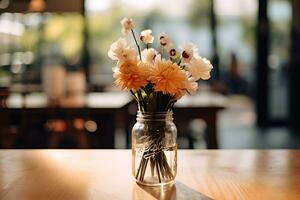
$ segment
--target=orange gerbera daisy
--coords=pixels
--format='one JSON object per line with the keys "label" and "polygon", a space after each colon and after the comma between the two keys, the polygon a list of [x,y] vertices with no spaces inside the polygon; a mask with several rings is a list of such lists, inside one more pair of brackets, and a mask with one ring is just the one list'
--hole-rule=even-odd
{"label": "orange gerbera daisy", "polygon": [[174,63],[173,63],[169,60],[161,59],[163,60],[157,59],[156,59],[150,75],[149,80],[155,85],[154,88],[156,92],[162,92],[165,94],[169,94],[173,96],[181,92],[181,90],[185,89],[185,85],[186,83],[187,77],[184,71],[180,69],[178,65]]}
{"label": "orange gerbera daisy", "polygon": [[115,84],[123,90],[137,90],[141,87],[146,85],[148,83],[147,79],[149,74],[148,72],[149,70],[146,65],[146,64],[139,62],[135,60],[128,60],[126,61],[115,68],[114,71],[113,77],[115,78]]}

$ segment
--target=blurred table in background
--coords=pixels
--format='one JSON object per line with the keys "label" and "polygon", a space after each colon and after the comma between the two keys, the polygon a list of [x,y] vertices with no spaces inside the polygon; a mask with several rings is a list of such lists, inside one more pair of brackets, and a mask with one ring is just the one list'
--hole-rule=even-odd
{"label": "blurred table in background", "polygon": [[136,184],[131,174],[131,151],[127,150],[0,150],[0,200],[23,199],[61,199],[65,200],[82,199],[132,199],[136,200],[173,199],[181,200],[190,199],[200,199],[257,200],[263,199],[270,200],[300,200],[300,194],[300,151],[296,150],[178,150],[178,170],[175,185],[163,188],[157,187],[144,187]]}
{"label": "blurred table in background", "polygon": [[[114,93],[110,92],[105,92],[101,93],[88,93],[84,100],[84,104],[80,105],[75,102],[64,102],[63,106],[55,107],[47,107],[47,97],[41,93],[32,93],[24,96],[19,94],[11,94],[7,100],[7,108],[1,108],[0,119],[5,119],[11,124],[18,124],[20,128],[19,132],[24,136],[23,141],[29,140],[30,134],[34,134],[35,129],[41,130],[47,125],[47,121],[52,119],[58,126],[64,122],[68,125],[72,119],[74,121],[76,129],[76,121],[81,127],[83,122],[75,119],[82,119],[88,122],[94,123],[94,131],[89,134],[91,144],[86,147],[95,148],[114,148],[114,135],[117,121],[124,121],[127,116],[127,106],[131,101],[132,99],[129,94],[117,92]],[[40,148],[44,147],[49,147],[48,144],[40,144],[43,146],[36,146]],[[69,130],[73,133],[74,129]],[[33,137],[32,140],[36,140]]]}
{"label": "blurred table in background", "polygon": [[197,118],[201,118],[206,122],[207,126],[206,143],[208,149],[219,149],[217,134],[218,136],[217,125],[217,115],[219,111],[225,109],[227,99],[224,95],[216,93],[201,93],[195,96],[185,96],[176,103],[174,109],[173,108],[174,114],[174,119],[176,124],[180,124],[182,120],[185,121]]}
{"label": "blurred table in background", "polygon": [[[130,131],[135,121],[137,107],[128,93],[114,92],[103,92],[101,93],[88,93],[82,102],[71,101],[69,100],[63,101],[61,106],[57,107],[49,107],[47,104],[47,98],[45,94],[41,93],[31,93],[24,95],[17,93],[11,93],[7,100],[6,108],[1,108],[0,119],[1,126],[1,119],[12,125],[19,125],[19,132],[23,137],[22,141],[30,140],[38,144],[38,137],[47,138],[47,134],[34,133],[48,127],[49,121],[53,124],[62,128],[58,128],[58,134],[51,134],[50,141],[51,145],[45,143],[37,146],[22,146],[19,148],[58,148],[57,141],[57,137],[61,137],[59,133],[63,128],[71,123],[74,123],[75,129],[77,123],[80,128],[84,122],[89,122],[93,126],[97,126],[95,131],[91,132],[88,136],[92,144],[87,145],[84,138],[86,134],[81,134],[78,138],[80,145],[77,147],[84,148],[114,148],[114,135],[117,125],[121,123],[126,133],[126,144],[128,149],[130,146],[130,139],[131,135]],[[174,119],[177,126],[182,125],[189,120],[197,118],[201,118],[206,122],[207,126],[206,142],[209,149],[218,149],[217,128],[217,113],[226,107],[226,97],[220,94],[210,93],[202,93],[195,96],[185,96],[176,103],[174,109]],[[77,130],[72,128],[68,132],[72,133]],[[63,125],[65,120],[67,125]]]}

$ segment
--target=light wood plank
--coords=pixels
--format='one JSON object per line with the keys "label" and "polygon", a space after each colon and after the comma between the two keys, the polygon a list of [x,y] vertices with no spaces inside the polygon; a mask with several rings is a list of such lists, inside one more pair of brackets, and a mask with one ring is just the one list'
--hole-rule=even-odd
{"label": "light wood plank", "polygon": [[232,200],[253,199],[277,199],[300,200],[300,151],[292,150],[268,150],[264,151],[252,150],[180,150],[178,154],[178,173],[175,186],[163,189],[144,187],[135,184],[131,174],[131,152],[127,150],[0,150],[0,199],[8,200],[13,199],[210,199],[206,197],[217,199],[228,199]]}

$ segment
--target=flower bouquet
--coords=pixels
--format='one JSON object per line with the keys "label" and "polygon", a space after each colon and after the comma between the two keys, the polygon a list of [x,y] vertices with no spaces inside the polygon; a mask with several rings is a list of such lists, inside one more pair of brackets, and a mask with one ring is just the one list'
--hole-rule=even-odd
{"label": "flower bouquet", "polygon": [[[209,60],[200,56],[192,43],[188,43],[182,46],[180,50],[175,48],[169,37],[163,33],[159,35],[157,44],[154,44],[154,37],[150,29],[142,31],[137,38],[134,31],[134,23],[132,19],[125,18],[121,20],[123,36],[111,45],[108,55],[111,59],[117,61],[117,65],[113,70],[113,76],[115,80],[115,84],[123,90],[130,91],[133,97],[138,103],[138,113],[137,122],[133,129],[133,172],[136,179],[139,183],[150,185],[168,183],[174,180],[176,173],[176,127],[172,121],[172,109],[177,100],[186,94],[196,94],[198,87],[197,80],[201,79],[206,80],[210,78],[210,72],[213,68]],[[136,49],[129,44],[128,34],[132,34]],[[172,152],[170,155],[166,152]],[[139,153],[139,158],[136,157]]]}

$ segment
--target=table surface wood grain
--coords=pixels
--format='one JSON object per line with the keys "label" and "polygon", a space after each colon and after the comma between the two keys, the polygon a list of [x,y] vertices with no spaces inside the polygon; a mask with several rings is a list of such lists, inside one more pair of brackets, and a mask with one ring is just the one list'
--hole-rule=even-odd
{"label": "table surface wood grain", "polygon": [[133,199],[137,200],[158,199],[203,199],[238,200],[249,199],[262,200],[266,199],[300,200],[300,150],[178,150],[178,171],[175,185],[164,188],[143,187],[136,184],[131,175],[131,150],[0,150],[0,200],[31,199],[104,199]]}

